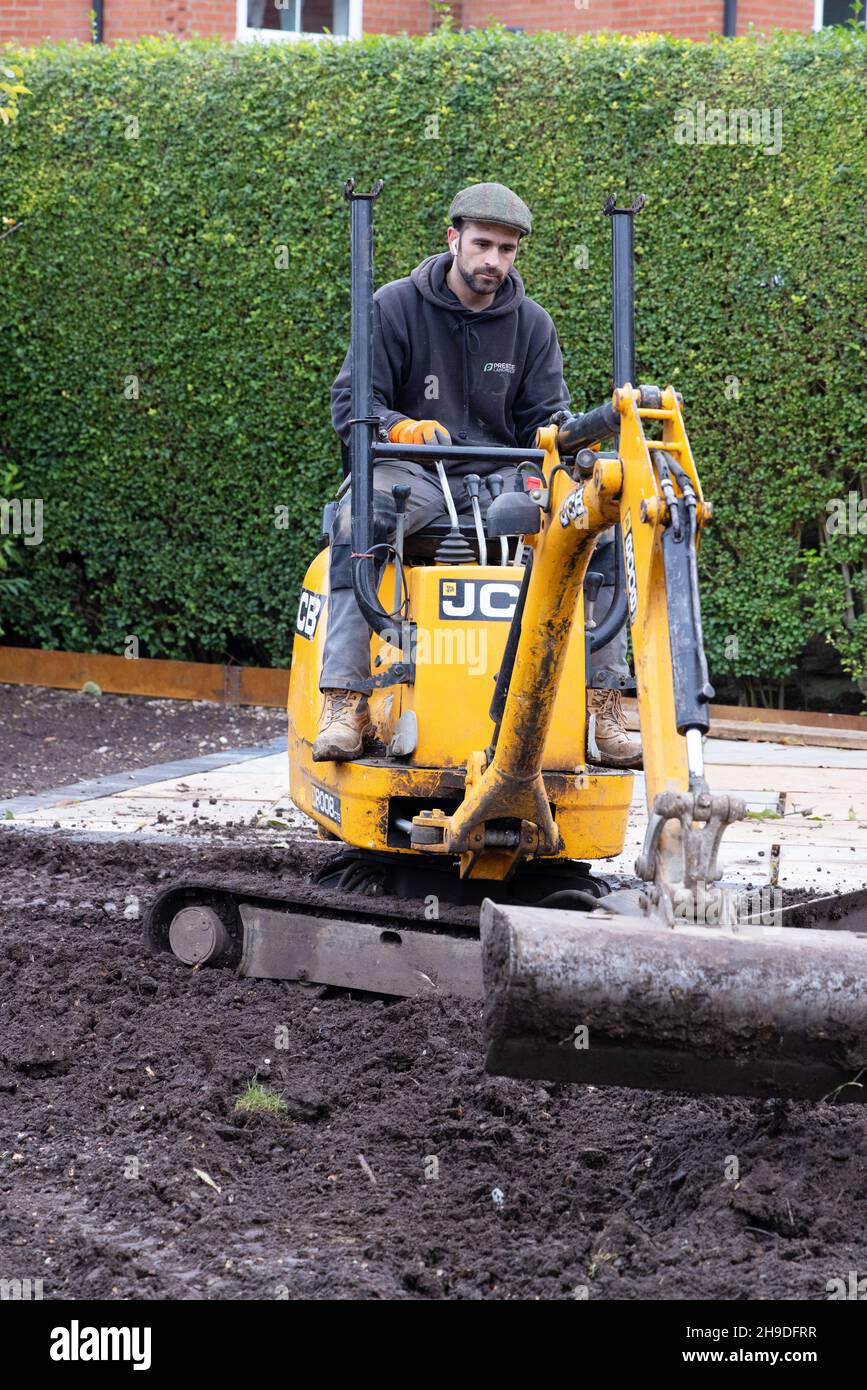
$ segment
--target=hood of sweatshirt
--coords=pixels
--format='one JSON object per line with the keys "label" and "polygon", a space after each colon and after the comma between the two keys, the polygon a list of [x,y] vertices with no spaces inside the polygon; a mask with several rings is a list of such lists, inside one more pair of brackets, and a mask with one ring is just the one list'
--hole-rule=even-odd
{"label": "hood of sweatshirt", "polygon": [[524,285],[517,271],[512,266],[506,278],[498,287],[491,305],[483,310],[475,311],[462,304],[446,283],[446,276],[451,266],[453,258],[450,251],[428,257],[411,272],[410,278],[422,296],[432,304],[472,320],[492,318],[515,311],[525,299]]}

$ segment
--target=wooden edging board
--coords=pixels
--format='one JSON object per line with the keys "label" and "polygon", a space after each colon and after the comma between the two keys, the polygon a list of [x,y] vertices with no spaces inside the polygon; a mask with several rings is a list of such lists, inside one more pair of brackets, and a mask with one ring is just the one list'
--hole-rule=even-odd
{"label": "wooden edging board", "polygon": [[145,658],[130,659],[113,655],[63,652],[0,646],[0,683],[19,684],[80,690],[86,681],[93,681],[105,692],[163,698],[201,700],[236,705],[285,706],[288,694],[289,668],[260,668]]}
{"label": "wooden edging board", "polygon": [[[261,668],[144,658],[129,659],[113,655],[63,652],[0,646],[0,683],[40,686],[78,690],[88,681],[94,681],[105,692],[161,698],[202,700],[233,705],[285,706],[288,694],[289,668]],[[862,749],[867,749],[867,717],[803,711],[761,709],[711,704],[711,733],[716,737]],[[638,729],[636,700],[627,698],[624,702],[628,726]]]}

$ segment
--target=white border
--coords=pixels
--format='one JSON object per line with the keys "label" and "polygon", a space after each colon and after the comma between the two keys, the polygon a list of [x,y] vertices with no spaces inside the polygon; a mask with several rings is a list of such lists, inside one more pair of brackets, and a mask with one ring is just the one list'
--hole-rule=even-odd
{"label": "white border", "polygon": [[330,39],[334,41],[344,42],[348,39],[358,39],[362,38],[363,0],[349,0],[348,35],[328,35],[320,33],[302,33],[279,30],[251,28],[247,26],[247,0],[236,0],[236,38],[241,41],[276,42],[293,42],[305,40],[321,41]]}

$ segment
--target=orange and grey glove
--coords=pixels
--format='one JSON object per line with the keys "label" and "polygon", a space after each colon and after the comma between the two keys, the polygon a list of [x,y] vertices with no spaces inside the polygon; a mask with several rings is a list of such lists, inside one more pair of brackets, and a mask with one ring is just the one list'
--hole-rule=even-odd
{"label": "orange and grey glove", "polygon": [[406,418],[395,422],[389,430],[389,440],[394,443],[407,444],[451,444],[451,437],[449,431],[436,420],[426,420],[418,421]]}

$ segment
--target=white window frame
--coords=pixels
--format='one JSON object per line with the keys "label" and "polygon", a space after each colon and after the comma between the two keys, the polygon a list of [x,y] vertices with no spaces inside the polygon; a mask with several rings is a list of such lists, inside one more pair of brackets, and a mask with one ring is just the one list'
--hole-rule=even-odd
{"label": "white window frame", "polygon": [[[813,31],[820,31],[824,26],[824,0],[813,0]],[[865,27],[867,27],[867,13],[865,13]]]}
{"label": "white window frame", "polygon": [[247,25],[247,0],[236,0],[236,38],[241,41],[276,42],[284,42],[333,40],[342,42],[362,38],[363,0],[348,0],[348,35],[331,35],[283,30],[253,28]]}

